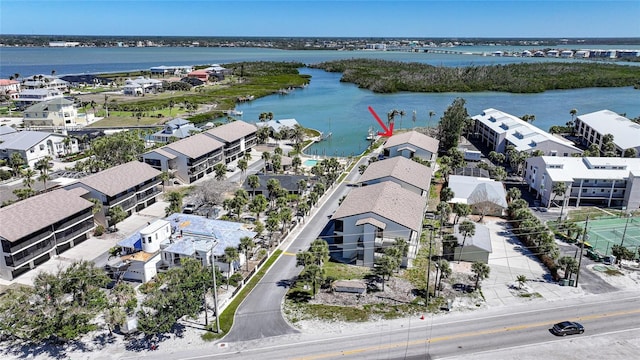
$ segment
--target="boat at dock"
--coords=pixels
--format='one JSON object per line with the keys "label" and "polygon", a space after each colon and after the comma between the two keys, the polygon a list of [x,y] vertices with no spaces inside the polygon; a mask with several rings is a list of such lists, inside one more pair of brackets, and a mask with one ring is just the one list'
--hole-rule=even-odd
{"label": "boat at dock", "polygon": [[368,133],[366,139],[367,141],[371,141],[375,140],[377,135],[376,134],[372,127],[370,127],[368,131]]}
{"label": "boat at dock", "polygon": [[233,109],[228,112],[228,115],[235,116],[241,116],[243,115],[243,111],[241,111]]}
{"label": "boat at dock", "polygon": [[323,141],[329,139],[332,135],[332,133],[330,132],[328,133],[321,133],[320,138],[319,136],[319,141]]}

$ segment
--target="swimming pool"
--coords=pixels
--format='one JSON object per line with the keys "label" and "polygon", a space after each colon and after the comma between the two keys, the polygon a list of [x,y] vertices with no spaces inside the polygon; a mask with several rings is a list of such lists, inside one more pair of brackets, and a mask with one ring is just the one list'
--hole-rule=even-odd
{"label": "swimming pool", "polygon": [[312,167],[316,165],[318,162],[318,160],[310,159],[308,159],[303,162],[304,167],[305,166]]}

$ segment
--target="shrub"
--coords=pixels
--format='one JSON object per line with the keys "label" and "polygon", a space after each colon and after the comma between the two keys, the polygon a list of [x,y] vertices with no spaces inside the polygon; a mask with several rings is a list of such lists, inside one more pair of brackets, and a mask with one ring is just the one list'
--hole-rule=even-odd
{"label": "shrub", "polygon": [[242,282],[243,278],[242,274],[238,272],[235,272],[229,279],[229,284],[232,286],[237,287],[240,282]]}
{"label": "shrub", "polygon": [[0,180],[6,180],[11,178],[12,177],[11,172],[4,170],[0,170]]}
{"label": "shrub", "polygon": [[94,230],[94,236],[96,236],[98,237],[104,234],[105,230],[104,226],[102,225],[98,225]]}

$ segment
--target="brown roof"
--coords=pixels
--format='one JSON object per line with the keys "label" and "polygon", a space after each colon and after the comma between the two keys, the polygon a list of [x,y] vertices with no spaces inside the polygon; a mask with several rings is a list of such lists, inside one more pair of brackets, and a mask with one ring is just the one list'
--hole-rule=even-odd
{"label": "brown roof", "polygon": [[213,151],[224,147],[224,143],[200,133],[191,136],[173,143],[164,146],[160,149],[170,149],[180,153],[190,158],[195,159]]}
{"label": "brown roof", "polygon": [[166,151],[161,148],[157,148],[147,153],[151,153],[154,152],[168,159],[175,159],[177,156],[174,154]]}
{"label": "brown roof", "polygon": [[208,135],[227,143],[231,143],[249,135],[257,131],[257,127],[252,124],[237,120],[217,127],[209,130],[204,133]]}
{"label": "brown roof", "polygon": [[340,206],[331,218],[336,219],[363,214],[372,213],[390,220],[410,229],[417,231],[421,229],[427,199],[409,190],[403,189],[399,184],[388,181],[353,189],[348,194]]}
{"label": "brown roof", "polygon": [[116,166],[100,172],[78,180],[78,182],[108,196],[114,196],[124,191],[160,175],[161,171],[157,170],[145,163],[137,161],[132,161],[127,163]]}
{"label": "brown roof", "polygon": [[28,235],[44,228],[48,227],[77,213],[93,207],[93,203],[79,196],[86,191],[83,189],[76,189],[70,190],[58,189],[43,194],[31,197],[7,206],[0,209],[0,237],[12,242],[16,241]]}
{"label": "brown roof", "polygon": [[410,131],[391,136],[385,143],[384,148],[387,148],[400,145],[407,143],[428,151],[432,153],[437,153],[439,144],[439,141],[426,135],[420,133],[416,131]]}
{"label": "brown roof", "polygon": [[370,164],[362,175],[359,180],[360,183],[366,182],[387,177],[392,177],[406,183],[427,191],[430,187],[430,183],[432,175],[432,169],[414,161],[400,156],[391,158],[374,162]]}

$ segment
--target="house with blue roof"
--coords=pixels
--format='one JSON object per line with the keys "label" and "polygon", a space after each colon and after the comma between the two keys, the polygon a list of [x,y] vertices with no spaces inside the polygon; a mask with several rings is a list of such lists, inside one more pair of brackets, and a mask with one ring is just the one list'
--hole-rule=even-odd
{"label": "house with blue roof", "polygon": [[239,260],[232,262],[231,267],[224,257],[226,247],[238,248],[243,237],[253,238],[258,234],[247,229],[246,224],[227,221],[210,219],[200,216],[188,214],[175,213],[162,220],[157,220],[141,230],[122,240],[118,244],[122,249],[122,256],[110,264],[113,272],[121,275],[126,279],[145,282],[153,278],[158,272],[180,265],[183,259],[190,258],[200,260],[203,266],[211,266],[212,260],[225,276],[230,276],[246,262],[244,254],[240,253]]}
{"label": "house with blue roof", "polygon": [[181,118],[177,118],[169,121],[164,124],[164,129],[155,133],[150,136],[150,140],[155,142],[166,143],[170,142],[173,139],[179,140],[190,136],[195,133],[201,132],[202,130],[193,125],[193,123]]}

